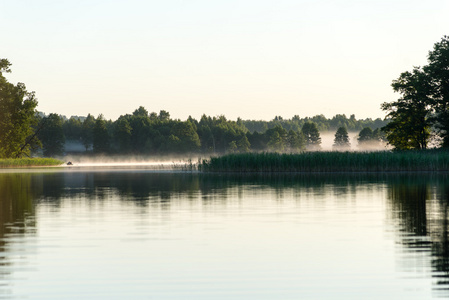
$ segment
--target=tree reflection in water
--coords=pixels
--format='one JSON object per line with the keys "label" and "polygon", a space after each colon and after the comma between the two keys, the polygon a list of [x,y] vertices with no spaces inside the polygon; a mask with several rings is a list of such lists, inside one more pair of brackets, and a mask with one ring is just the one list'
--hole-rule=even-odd
{"label": "tree reflection in water", "polygon": [[[5,267],[12,264],[12,260],[16,264],[26,260],[22,257],[28,255],[22,251],[19,255],[15,255],[11,258],[11,253],[8,249],[9,245],[9,240],[27,234],[35,234],[35,208],[33,200],[40,189],[38,184],[33,184],[31,174],[8,173],[4,174],[0,173],[0,280],[10,274]],[[0,294],[8,294],[8,291],[0,289]]]}
{"label": "tree reflection in water", "polygon": [[449,257],[448,224],[449,182],[447,175],[423,176],[422,174],[414,175],[393,177],[389,182],[389,186],[388,197],[391,202],[391,211],[394,219],[399,223],[400,231],[400,243],[416,253],[425,252],[430,252],[432,260],[431,265],[432,278],[435,278],[435,285],[434,289],[437,294],[441,296],[449,296]]}
{"label": "tree reflection in water", "polygon": [[[282,199],[284,194],[290,192],[308,192],[325,197],[329,190],[336,196],[355,193],[358,188],[372,189],[387,188],[387,210],[392,220],[399,228],[399,242],[414,253],[429,253],[431,257],[431,268],[432,276],[435,280],[435,292],[444,296],[449,296],[449,245],[448,224],[449,180],[448,175],[425,175],[421,174],[409,175],[364,174],[310,175],[234,175],[175,173],[163,173],[139,171],[117,172],[67,172],[45,173],[0,173],[0,267],[10,264],[11,260],[8,256],[9,239],[18,235],[33,234],[36,227],[34,214],[36,205],[43,205],[51,203],[52,207],[57,209],[64,199],[83,199],[101,201],[112,195],[119,195],[120,201],[131,202],[138,206],[151,207],[156,205],[163,210],[169,209],[175,199],[185,200],[201,198],[205,205],[211,201],[223,201],[236,194],[240,197],[241,189],[274,190],[278,199]],[[0,277],[6,276],[4,268],[0,268]]]}

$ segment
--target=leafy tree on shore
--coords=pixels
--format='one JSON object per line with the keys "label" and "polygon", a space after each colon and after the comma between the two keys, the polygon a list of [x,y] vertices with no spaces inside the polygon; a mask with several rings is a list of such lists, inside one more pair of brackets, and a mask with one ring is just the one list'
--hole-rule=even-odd
{"label": "leafy tree on shore", "polygon": [[424,66],[424,71],[427,76],[429,86],[430,84],[431,90],[430,95],[432,99],[432,105],[435,110],[435,127],[437,127],[439,131],[438,132],[443,141],[442,147],[449,148],[449,36],[443,36],[440,42],[435,43],[432,51],[429,52],[428,57],[428,65]]}
{"label": "leafy tree on shore", "polygon": [[82,124],[81,137],[82,142],[87,152],[93,143],[93,131],[95,123],[95,118],[90,114],[89,113],[87,117]]}
{"label": "leafy tree on shore", "polygon": [[426,149],[429,141],[431,124],[430,120],[430,116],[432,112],[431,88],[431,80],[428,75],[420,68],[415,67],[412,72],[405,72],[401,74],[399,78],[393,81],[392,86],[395,92],[402,94],[402,97],[395,102],[382,104],[382,109],[388,112],[387,117],[391,120],[382,130],[386,133],[386,137],[389,143],[399,150],[416,149]]}
{"label": "leafy tree on shore", "polygon": [[321,149],[321,139],[319,131],[315,123],[307,122],[303,125],[302,130],[302,132],[305,138],[307,151],[308,150],[317,150]]}
{"label": "leafy tree on shore", "polygon": [[273,150],[274,151],[284,151],[286,144],[287,136],[287,132],[282,126],[278,125],[276,127],[271,129],[267,130],[265,134],[267,135],[268,143],[267,145],[269,149]]}
{"label": "leafy tree on shore", "polygon": [[358,147],[363,148],[378,147],[383,140],[384,142],[384,137],[382,134],[381,130],[378,128],[373,131],[370,127],[366,127],[360,131],[357,138],[358,142]]}
{"label": "leafy tree on shore", "polygon": [[305,149],[305,140],[304,136],[301,132],[297,132],[292,129],[288,131],[286,139],[287,147],[291,152],[295,152],[304,151]]}
{"label": "leafy tree on shore", "polygon": [[82,133],[82,123],[78,117],[71,117],[69,120],[65,121],[63,119],[63,129],[65,137],[67,140],[80,141]]}
{"label": "leafy tree on shore", "polygon": [[100,114],[96,120],[94,125],[93,132],[93,151],[96,153],[108,153],[110,150],[110,141],[108,131],[106,126],[106,122],[102,114]]}
{"label": "leafy tree on shore", "polygon": [[440,42],[434,44],[433,50],[429,52],[428,59],[429,64],[423,67],[416,67],[410,72],[405,72],[401,74],[399,78],[393,81],[392,86],[395,92],[398,92],[403,96],[395,102],[381,104],[382,109],[387,111],[386,119],[390,119],[390,122],[382,128],[386,135],[387,141],[397,149],[403,150],[410,149],[426,149],[430,141],[430,137],[434,134],[433,129],[436,128],[439,136],[442,140],[442,147],[449,148],[449,36],[444,36]]}
{"label": "leafy tree on shore", "polygon": [[350,147],[350,143],[348,133],[346,128],[344,127],[340,127],[335,134],[334,143],[334,145],[333,145],[335,149],[339,149],[343,150],[351,148]]}
{"label": "leafy tree on shore", "polygon": [[200,148],[201,144],[199,137],[197,133],[194,129],[193,124],[188,120],[184,122],[178,121],[172,126],[171,133],[173,136],[178,138],[179,142],[176,148],[176,152],[196,152]]}
{"label": "leafy tree on shore", "polygon": [[125,117],[121,116],[115,123],[114,130],[114,137],[118,147],[120,153],[128,153],[131,149],[131,143],[132,129],[128,121]]}
{"label": "leafy tree on shore", "polygon": [[38,143],[33,127],[37,124],[36,111],[37,101],[34,92],[28,92],[23,83],[12,84],[7,81],[3,74],[11,72],[10,68],[11,64],[7,59],[0,59],[0,158],[18,158],[24,156],[29,156],[32,146]]}
{"label": "leafy tree on shore", "polygon": [[42,128],[39,132],[38,136],[42,143],[43,153],[45,157],[50,157],[58,155],[62,155],[64,151],[65,139],[63,128],[63,119],[58,115],[53,113],[48,116],[43,118],[41,122]]}
{"label": "leafy tree on shore", "polygon": [[365,127],[360,131],[357,139],[360,146],[361,145],[374,141],[374,136],[373,131],[370,127]]}
{"label": "leafy tree on shore", "polygon": [[251,145],[246,135],[243,135],[241,139],[237,141],[238,150],[239,152],[243,152],[245,153],[250,151]]}

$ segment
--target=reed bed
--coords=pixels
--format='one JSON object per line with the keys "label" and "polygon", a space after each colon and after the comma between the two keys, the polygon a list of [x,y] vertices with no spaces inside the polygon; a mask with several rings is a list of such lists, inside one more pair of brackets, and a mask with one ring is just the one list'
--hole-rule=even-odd
{"label": "reed bed", "polygon": [[0,159],[0,168],[8,168],[27,167],[48,166],[58,166],[63,164],[64,162],[60,160],[52,158],[20,158],[18,159]]}
{"label": "reed bed", "polygon": [[334,151],[324,152],[306,152],[298,154],[254,153],[230,154],[218,157],[212,157],[208,160],[203,160],[199,165],[199,170],[207,172],[238,172],[242,173],[255,172],[426,172],[449,171],[449,152],[440,150],[423,150],[419,151],[405,151],[401,152],[391,151],[361,152],[338,152]]}

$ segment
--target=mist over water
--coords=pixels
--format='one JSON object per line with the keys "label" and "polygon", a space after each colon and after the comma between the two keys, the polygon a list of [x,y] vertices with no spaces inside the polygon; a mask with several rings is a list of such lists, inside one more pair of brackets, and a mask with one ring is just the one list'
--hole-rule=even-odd
{"label": "mist over water", "polygon": [[[180,155],[95,155],[90,154],[86,155],[81,150],[78,154],[70,154],[60,158],[65,162],[64,166],[73,168],[90,167],[94,168],[107,167],[127,167],[144,168],[156,170],[178,170],[192,164],[196,164],[202,159],[208,159],[212,156],[221,155],[210,153],[206,154],[192,153]],[[358,132],[349,132],[350,144],[350,149],[338,150],[333,147],[336,132],[330,131],[320,133],[321,139],[321,151],[382,151],[390,149],[386,143],[379,143],[375,142],[361,146],[358,143]],[[73,165],[66,166],[69,161]]]}
{"label": "mist over water", "polygon": [[[68,168],[86,168],[91,167],[91,168],[114,167],[118,168],[121,167],[127,168],[131,167],[138,168],[143,168],[157,170],[178,170],[192,163],[198,162],[199,156],[146,156],[124,155],[91,155],[87,156],[79,155],[68,155],[60,159],[65,162],[64,166]],[[71,165],[67,165],[70,161]]]}

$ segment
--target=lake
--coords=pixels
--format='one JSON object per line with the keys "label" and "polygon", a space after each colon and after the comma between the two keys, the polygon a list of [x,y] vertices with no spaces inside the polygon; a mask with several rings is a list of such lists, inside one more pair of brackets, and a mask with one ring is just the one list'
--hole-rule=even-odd
{"label": "lake", "polygon": [[448,229],[449,177],[445,174],[342,174],[227,175],[148,170],[144,168],[104,167],[93,168],[58,168],[0,171],[0,299],[303,299],[433,299],[449,297],[449,238]]}

